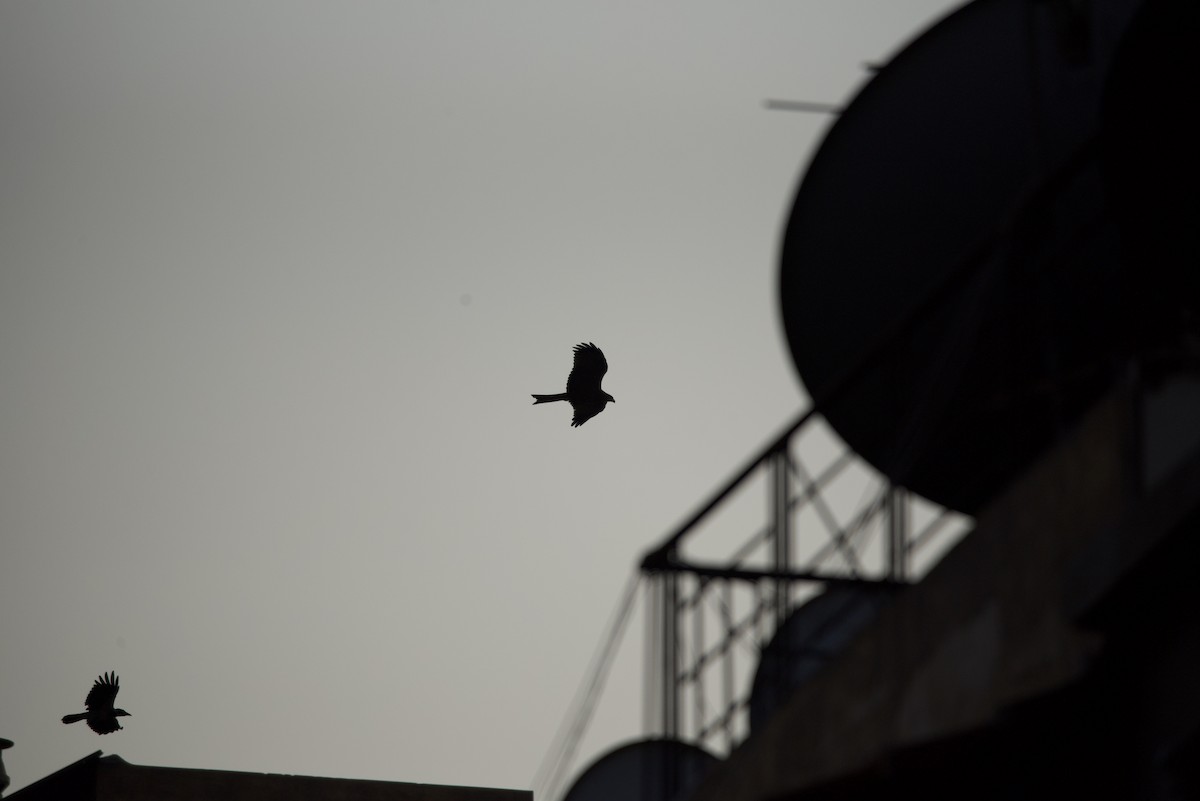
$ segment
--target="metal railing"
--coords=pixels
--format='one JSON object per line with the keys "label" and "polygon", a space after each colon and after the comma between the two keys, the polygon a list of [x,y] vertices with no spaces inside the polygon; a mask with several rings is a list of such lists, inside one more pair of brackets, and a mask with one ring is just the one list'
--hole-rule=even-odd
{"label": "metal railing", "polygon": [[[794,610],[830,587],[894,588],[918,576],[972,525],[969,518],[937,506],[893,486],[838,439],[815,410],[808,411],[791,424],[677,530],[644,556],[640,567],[649,589],[647,608],[648,664],[644,726],[650,731],[698,744],[715,753],[728,753],[750,734],[751,684],[766,645]],[[791,642],[787,651],[811,660],[830,657],[812,649],[817,643]]]}

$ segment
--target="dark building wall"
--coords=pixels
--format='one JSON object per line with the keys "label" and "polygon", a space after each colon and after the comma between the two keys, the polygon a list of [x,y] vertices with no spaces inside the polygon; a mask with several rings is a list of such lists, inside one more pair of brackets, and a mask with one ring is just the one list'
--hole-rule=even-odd
{"label": "dark building wall", "polygon": [[1141,402],[1133,391],[1117,390],[1102,401],[1063,442],[1038,461],[977,517],[977,527],[918,585],[905,590],[849,650],[791,698],[762,733],[748,741],[711,775],[690,801],[852,798],[887,792],[931,798],[993,798],[1108,797],[1186,798],[1200,712],[1200,643],[1194,574],[1200,563],[1200,459],[1183,460],[1172,477],[1145,491],[1139,451]]}

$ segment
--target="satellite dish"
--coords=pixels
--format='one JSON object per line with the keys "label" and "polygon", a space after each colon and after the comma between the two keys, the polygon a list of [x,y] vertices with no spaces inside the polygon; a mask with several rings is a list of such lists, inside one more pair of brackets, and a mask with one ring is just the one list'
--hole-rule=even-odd
{"label": "satellite dish", "polygon": [[891,587],[864,585],[831,586],[791,612],[762,652],[752,685],[749,706],[749,722],[751,734],[759,730],[795,690],[813,677],[842,652],[875,617],[895,591]]}
{"label": "satellite dish", "polygon": [[[976,0],[938,22],[883,67],[832,125],[803,178],[792,207],[781,254],[780,294],[783,325],[798,374],[826,417],[848,444],[895,482],[950,508],[974,514],[1110,386],[1136,323],[1127,302],[1143,275],[1120,256],[1118,227],[1110,224],[1098,143],[1102,108],[1113,58],[1138,0],[1083,4],[1020,0]],[[1200,308],[1195,297],[1176,300]],[[847,382],[855,365],[868,365]]]}
{"label": "satellite dish", "polygon": [[[1200,69],[1192,52],[1200,35],[1200,4],[1190,0],[1147,0],[1128,26],[1113,62],[1102,109],[1101,163],[1111,201],[1112,218],[1120,226],[1122,250],[1126,263],[1138,265],[1144,293],[1130,302],[1139,302],[1150,325],[1179,325],[1171,310],[1183,307],[1195,315],[1200,294],[1200,198],[1200,123],[1193,111],[1196,88],[1200,83]],[[1161,337],[1155,342],[1153,329],[1140,334],[1151,339],[1148,349],[1161,351]]]}
{"label": "satellite dish", "polygon": [[565,801],[671,801],[685,796],[719,760],[700,747],[669,739],[645,739],[619,746],[593,762],[578,778],[564,797]]}

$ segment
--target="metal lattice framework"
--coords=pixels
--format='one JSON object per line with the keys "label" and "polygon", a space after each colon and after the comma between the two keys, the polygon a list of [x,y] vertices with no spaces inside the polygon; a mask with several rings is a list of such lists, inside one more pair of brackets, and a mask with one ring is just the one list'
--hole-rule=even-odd
{"label": "metal lattice framework", "polygon": [[[644,557],[641,567],[648,588],[646,728],[668,737],[694,742],[715,753],[727,753],[750,734],[750,684],[764,648],[792,611],[829,587],[896,587],[917,577],[972,525],[968,518],[934,505],[893,486],[842,444],[813,409],[789,426],[674,533]],[[794,643],[791,653],[802,653],[806,643]],[[809,659],[830,656],[809,652]]]}

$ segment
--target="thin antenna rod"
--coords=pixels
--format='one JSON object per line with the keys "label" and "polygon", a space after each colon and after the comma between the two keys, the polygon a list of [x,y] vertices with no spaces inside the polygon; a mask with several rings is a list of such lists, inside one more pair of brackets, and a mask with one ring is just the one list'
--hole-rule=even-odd
{"label": "thin antenna rod", "polygon": [[769,110],[805,112],[839,114],[842,110],[840,106],[834,104],[817,102],[792,100],[766,99],[763,105]]}

